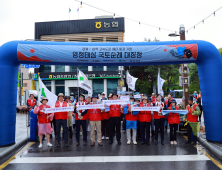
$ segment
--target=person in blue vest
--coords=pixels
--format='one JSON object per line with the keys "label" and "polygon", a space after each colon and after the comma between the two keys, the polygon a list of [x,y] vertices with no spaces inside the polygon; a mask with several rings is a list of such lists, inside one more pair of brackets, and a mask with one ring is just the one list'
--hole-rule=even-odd
{"label": "person in blue vest", "polygon": [[130,98],[130,104],[126,104],[128,105],[124,107],[124,114],[126,115],[125,119],[126,117],[126,124],[127,140],[127,141],[128,146],[131,142],[131,128],[133,132],[133,144],[136,145],[137,145],[136,139],[137,133],[137,124],[138,116],[137,116],[139,112],[137,111],[133,111],[132,113],[131,108],[131,107],[136,106],[134,103],[134,98],[132,95]]}

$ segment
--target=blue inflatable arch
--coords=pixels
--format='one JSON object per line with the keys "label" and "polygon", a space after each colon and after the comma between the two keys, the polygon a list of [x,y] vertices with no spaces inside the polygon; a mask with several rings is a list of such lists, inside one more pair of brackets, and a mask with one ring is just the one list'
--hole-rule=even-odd
{"label": "blue inflatable arch", "polygon": [[16,109],[17,81],[18,70],[19,64],[59,65],[122,65],[126,66],[139,65],[158,65],[190,63],[196,63],[198,68],[200,87],[201,89],[204,113],[206,136],[208,140],[219,142],[222,142],[222,132],[221,128],[222,116],[221,98],[222,94],[221,84],[222,80],[222,68],[221,57],[216,47],[210,43],[203,41],[184,41],[162,42],[121,43],[83,43],[61,42],[26,41],[13,41],[4,44],[0,48],[0,72],[1,76],[0,91],[1,96],[0,109],[0,132],[1,136],[0,141],[0,146],[3,146],[13,144],[15,141]]}

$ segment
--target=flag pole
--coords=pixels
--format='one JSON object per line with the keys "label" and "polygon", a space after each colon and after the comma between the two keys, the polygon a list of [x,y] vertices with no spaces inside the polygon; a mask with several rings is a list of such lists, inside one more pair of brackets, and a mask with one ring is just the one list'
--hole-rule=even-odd
{"label": "flag pole", "polygon": [[78,81],[79,83],[78,75],[79,71],[78,70],[78,66],[77,68],[77,79],[78,91],[78,103],[79,101],[79,86]]}
{"label": "flag pole", "polygon": [[38,103],[37,103],[39,106],[39,90],[40,92],[39,86],[39,82],[40,76],[39,78],[40,73],[38,71],[38,79],[37,86],[37,90],[38,94],[37,92],[38,98]]}
{"label": "flag pole", "polygon": [[[128,82],[127,85],[127,92],[129,92]],[[126,83],[127,81],[127,76],[126,78]],[[127,73],[128,75],[128,71],[127,69]],[[130,97],[130,92],[129,95]]]}

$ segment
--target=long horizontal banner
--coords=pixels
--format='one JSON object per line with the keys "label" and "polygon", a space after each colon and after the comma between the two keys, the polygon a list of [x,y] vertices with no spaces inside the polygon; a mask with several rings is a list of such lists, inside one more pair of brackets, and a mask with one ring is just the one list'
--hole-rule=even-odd
{"label": "long horizontal banner", "polygon": [[131,107],[131,111],[154,111],[159,112],[160,111],[160,107],[156,107],[158,106],[154,107]]}
{"label": "long horizontal banner", "polygon": [[107,105],[116,104],[126,105],[129,104],[129,101],[123,100],[103,100],[103,104]]}
{"label": "long horizontal banner", "polygon": [[43,44],[18,44],[17,51],[18,60],[21,61],[41,62],[66,63],[74,63],[78,65],[85,64],[92,64],[90,63],[99,64],[107,63],[112,64],[121,65],[121,63],[133,63],[162,62],[166,62],[179,61],[183,60],[183,62],[188,61],[190,62],[195,60],[197,58],[198,52],[197,44],[191,44],[169,45],[150,45],[146,43],[139,45],[132,44],[132,43],[123,45],[123,43],[118,46],[114,43],[110,43],[106,46],[102,43],[97,43],[95,46],[95,43],[70,43],[64,42],[64,45],[54,43],[53,45]]}
{"label": "long horizontal banner", "polygon": [[178,113],[184,115],[186,115],[188,112],[188,110],[164,110],[163,109],[162,114],[165,115],[169,113]]}
{"label": "long horizontal banner", "polygon": [[66,112],[73,111],[74,111],[74,107],[72,106],[70,107],[65,107],[51,108],[45,108],[44,112],[45,114],[59,112],[64,112],[68,111]]}
{"label": "long horizontal banner", "polygon": [[90,105],[77,105],[76,108],[77,110],[81,110],[92,109],[105,109],[104,104],[94,104]]}

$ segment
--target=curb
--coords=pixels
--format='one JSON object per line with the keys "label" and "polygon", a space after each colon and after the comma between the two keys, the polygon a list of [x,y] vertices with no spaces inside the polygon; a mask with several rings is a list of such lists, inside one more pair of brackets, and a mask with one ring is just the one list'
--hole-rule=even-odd
{"label": "curb", "polygon": [[29,139],[27,136],[26,138],[25,138],[19,142],[14,144],[14,145],[11,146],[6,150],[1,153],[0,154],[0,162],[4,159],[10,155],[14,154],[14,152],[18,150],[27,143],[28,143]]}
{"label": "curb", "polygon": [[213,146],[211,146],[213,145],[209,143],[206,139],[202,139],[201,137],[198,137],[198,140],[200,143],[202,145],[212,153],[215,155],[222,161],[222,152],[220,150],[216,149],[216,145],[215,147]]}

